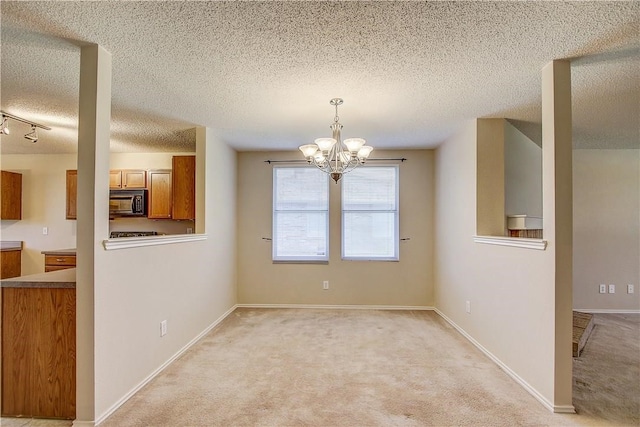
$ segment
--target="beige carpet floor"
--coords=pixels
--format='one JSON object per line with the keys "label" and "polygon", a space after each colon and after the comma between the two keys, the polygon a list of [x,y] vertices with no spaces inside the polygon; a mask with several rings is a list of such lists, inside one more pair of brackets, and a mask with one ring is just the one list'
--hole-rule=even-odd
{"label": "beige carpet floor", "polygon": [[640,314],[594,314],[594,328],[579,358],[573,358],[573,401],[578,413],[599,418],[606,418],[615,424],[640,426]]}
{"label": "beige carpet floor", "polygon": [[445,322],[434,312],[409,311],[260,309],[238,309],[217,328],[103,423],[104,427],[140,426],[458,426],[466,425],[503,426],[527,425],[531,426],[596,424],[592,418],[552,414]]}
{"label": "beige carpet floor", "polygon": [[[102,423],[101,427],[150,426],[570,426],[579,425],[602,426],[634,425],[633,418],[613,417],[605,410],[601,412],[580,410],[578,415],[552,414],[434,312],[423,311],[271,309],[238,309],[216,328]],[[22,424],[6,424],[7,419],[2,419],[4,427],[45,425],[37,421],[22,420]],[[591,336],[591,344],[599,338]],[[50,424],[61,427],[69,424]]]}

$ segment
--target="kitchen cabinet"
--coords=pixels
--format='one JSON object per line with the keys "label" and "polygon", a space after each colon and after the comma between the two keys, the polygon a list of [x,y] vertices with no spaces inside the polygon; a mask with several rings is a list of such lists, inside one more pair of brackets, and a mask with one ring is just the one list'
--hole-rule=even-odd
{"label": "kitchen cabinet", "polygon": [[174,156],[172,160],[172,197],[173,201],[172,216],[173,220],[195,220],[195,156]]}
{"label": "kitchen cabinet", "polygon": [[149,170],[147,175],[148,181],[149,196],[148,205],[148,219],[168,219],[172,218],[172,170]]}
{"label": "kitchen cabinet", "polygon": [[77,170],[66,170],[66,219],[77,219]]}
{"label": "kitchen cabinet", "polygon": [[147,186],[147,174],[146,170],[141,170],[126,169],[122,170],[110,170],[109,175],[109,185],[111,189],[145,189]]}
{"label": "kitchen cabinet", "polygon": [[5,171],[1,171],[1,181],[0,185],[1,189],[0,199],[1,199],[0,219],[5,220],[22,220],[22,175],[23,174]]}
{"label": "kitchen cabinet", "polygon": [[[2,328],[1,335],[2,349],[2,416],[33,418],[51,418],[74,419],[76,414],[76,316],[75,273],[55,272],[2,280]],[[71,278],[74,282],[56,283],[56,277]]]}
{"label": "kitchen cabinet", "polygon": [[68,269],[76,267],[76,253],[75,249],[67,249],[63,250],[59,250],[45,251],[40,252],[45,255],[45,260],[44,271],[47,272]]}
{"label": "kitchen cabinet", "polygon": [[2,249],[0,252],[0,279],[10,278],[17,277],[21,275],[21,249],[17,248],[12,249]]}

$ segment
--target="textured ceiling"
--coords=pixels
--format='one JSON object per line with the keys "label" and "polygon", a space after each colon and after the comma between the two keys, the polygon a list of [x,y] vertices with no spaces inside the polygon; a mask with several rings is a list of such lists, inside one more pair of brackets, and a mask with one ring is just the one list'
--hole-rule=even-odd
{"label": "textured ceiling", "polygon": [[535,140],[540,138],[541,68],[554,59],[572,59],[574,144],[582,148],[639,148],[640,59],[639,48],[640,2],[218,2],[148,1],[48,2],[1,1],[1,110],[54,128],[41,133],[37,145],[25,140],[17,124],[11,135],[1,137],[1,153],[72,152],[76,151],[80,45],[95,42],[113,55],[112,113],[112,151],[192,151],[195,137],[194,125],[208,126],[226,143],[239,150],[293,149],[318,137],[329,136],[333,113],[328,99],[339,96],[346,101],[339,111],[345,137],[361,136],[377,148],[420,148],[437,146],[468,120],[478,117],[505,117]]}

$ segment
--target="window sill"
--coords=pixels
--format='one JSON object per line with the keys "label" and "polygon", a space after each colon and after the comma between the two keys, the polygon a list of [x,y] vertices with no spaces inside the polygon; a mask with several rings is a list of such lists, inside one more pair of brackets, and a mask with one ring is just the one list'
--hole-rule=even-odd
{"label": "window sill", "polygon": [[274,264],[313,264],[328,265],[330,261],[326,260],[272,260],[273,265]]}
{"label": "window sill", "polygon": [[515,247],[538,250],[545,250],[547,245],[547,241],[542,239],[517,238],[494,236],[474,236],[474,242],[478,243],[505,246]]}
{"label": "window sill", "polygon": [[106,250],[112,250],[151,246],[163,245],[196,241],[204,240],[208,239],[206,234],[183,234],[181,235],[166,235],[158,236],[136,237],[129,237],[103,240],[103,245]]}

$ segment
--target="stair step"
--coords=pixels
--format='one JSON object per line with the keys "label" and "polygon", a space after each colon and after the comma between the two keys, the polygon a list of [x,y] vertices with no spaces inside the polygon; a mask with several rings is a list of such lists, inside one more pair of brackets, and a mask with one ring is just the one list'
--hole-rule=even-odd
{"label": "stair step", "polygon": [[593,314],[579,312],[573,311],[573,357],[579,357],[594,327]]}

